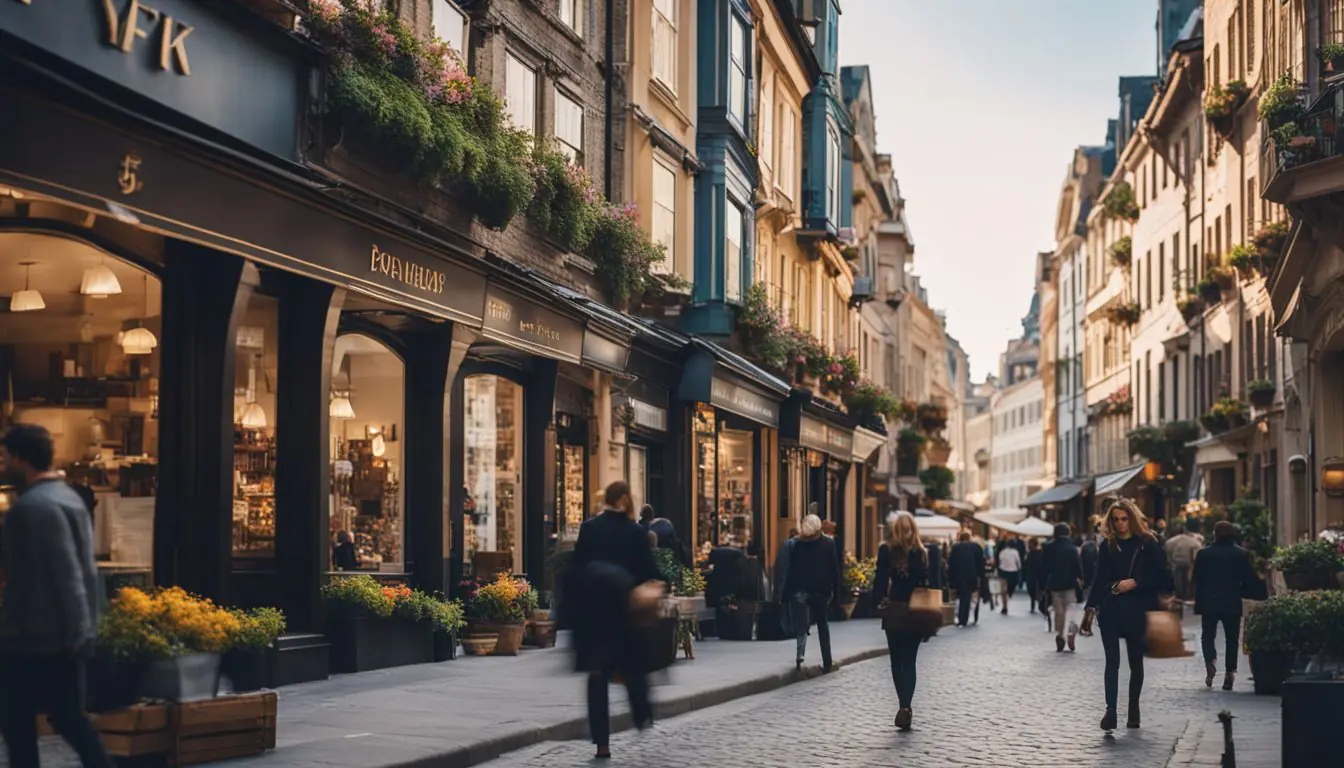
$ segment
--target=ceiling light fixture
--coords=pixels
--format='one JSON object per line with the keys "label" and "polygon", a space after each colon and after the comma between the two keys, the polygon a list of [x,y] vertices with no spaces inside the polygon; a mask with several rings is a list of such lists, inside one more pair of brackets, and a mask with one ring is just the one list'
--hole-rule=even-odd
{"label": "ceiling light fixture", "polygon": [[35,311],[44,309],[46,305],[39,291],[30,289],[30,267],[37,262],[27,261],[20,264],[25,267],[25,288],[14,293],[10,302],[10,312],[18,312]]}
{"label": "ceiling light fixture", "polygon": [[86,270],[83,274],[80,289],[80,293],[96,299],[100,299],[122,293],[122,288],[118,279],[109,267],[108,268],[101,258],[99,264]]}
{"label": "ceiling light fixture", "polygon": [[[158,345],[158,340],[151,331],[144,327],[142,321],[137,321],[137,326],[125,332],[121,339],[121,345],[125,355],[150,355]],[[149,317],[147,275],[144,275],[144,316]]]}
{"label": "ceiling light fixture", "polygon": [[351,419],[355,418],[355,413],[350,400],[348,392],[337,391],[332,394],[329,410],[330,417],[340,419]]}

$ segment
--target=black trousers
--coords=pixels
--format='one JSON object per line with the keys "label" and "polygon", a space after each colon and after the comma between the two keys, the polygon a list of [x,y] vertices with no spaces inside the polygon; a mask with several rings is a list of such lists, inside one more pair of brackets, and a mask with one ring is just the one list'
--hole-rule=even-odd
{"label": "black trousers", "polygon": [[923,636],[906,632],[886,631],[892,674],[900,708],[910,708],[917,681],[916,665],[918,652],[923,641]]}
{"label": "black trousers", "polygon": [[1103,620],[1099,623],[1105,658],[1105,671],[1104,675],[1106,704],[1108,710],[1115,710],[1117,706],[1120,659],[1120,640],[1125,639],[1129,671],[1128,707],[1132,711],[1137,711],[1144,679],[1144,669],[1143,664],[1147,629],[1143,623],[1130,622],[1126,624],[1116,620],[1108,622]]}
{"label": "black trousers", "polygon": [[974,589],[959,589],[956,590],[957,594],[957,623],[961,626],[966,626],[969,622],[972,603],[975,596]]}
{"label": "black trousers", "polygon": [[40,767],[36,722],[39,712],[47,713],[54,728],[76,753],[85,768],[110,768],[113,764],[98,734],[85,712],[86,687],[85,662],[81,657],[63,655],[34,655],[0,654],[0,729],[6,745],[10,768],[36,768]]}
{"label": "black trousers", "polygon": [[1212,663],[1217,660],[1216,642],[1217,625],[1222,624],[1225,640],[1225,667],[1227,672],[1236,672],[1238,667],[1240,622],[1242,618],[1240,614],[1203,614],[1202,619],[1202,630],[1201,637],[1203,654],[1206,661]]}
{"label": "black trousers", "polygon": [[[609,745],[610,731],[609,686],[614,674],[610,672],[603,673],[590,673],[587,683],[588,720],[593,744],[604,747]],[[641,729],[651,724],[653,717],[647,675],[641,674],[622,674],[629,699],[631,715],[636,726]]]}

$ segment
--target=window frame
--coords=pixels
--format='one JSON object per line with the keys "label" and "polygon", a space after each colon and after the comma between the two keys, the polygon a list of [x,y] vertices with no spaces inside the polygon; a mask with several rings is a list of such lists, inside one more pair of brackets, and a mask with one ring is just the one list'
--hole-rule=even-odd
{"label": "window frame", "polygon": [[[555,95],[556,104],[552,118],[552,134],[558,150],[569,158],[571,164],[582,167],[584,163],[585,154],[584,135],[586,121],[586,115],[583,104],[563,89],[555,88]],[[577,111],[578,125],[577,147],[561,137],[560,129],[562,122],[562,101],[571,106]]]}
{"label": "window frame", "polygon": [[[725,192],[724,202],[723,279],[723,301],[737,303],[741,301],[744,293],[742,259],[747,244],[746,231],[748,220],[746,204],[739,203],[733,195]],[[737,245],[737,253],[734,270],[730,271],[729,244]],[[731,226],[730,212],[736,212],[738,227]],[[736,229],[736,241],[731,238]],[[730,280],[735,274],[736,280]]]}
{"label": "window frame", "polygon": [[[750,93],[751,42],[750,35],[750,28],[746,20],[734,11],[729,12],[729,32],[726,73],[728,78],[726,93],[729,119],[736,119],[738,126],[747,134]],[[735,93],[735,86],[740,86],[740,93]],[[739,51],[736,42],[741,42]]]}
{"label": "window frame", "polygon": [[[651,187],[651,224],[653,239],[657,242],[662,242],[659,237],[659,220],[660,212],[670,216],[669,241],[664,243],[667,257],[663,260],[650,266],[654,274],[671,274],[675,272],[676,221],[677,201],[677,169],[656,157],[652,164]],[[665,172],[672,182],[670,207],[661,204],[658,192],[660,172]]]}
{"label": "window frame", "polygon": [[[675,96],[679,90],[678,82],[680,75],[679,59],[680,35],[680,0],[650,0],[650,22],[652,35],[650,55],[650,79],[664,87]],[[660,68],[659,55],[660,30],[668,37],[667,42],[665,68]]]}
{"label": "window frame", "polygon": [[827,118],[826,171],[826,219],[838,227],[841,209],[840,201],[841,185],[841,151],[840,130],[834,119],[829,116]]}
{"label": "window frame", "polygon": [[775,185],[790,202],[797,199],[795,180],[797,173],[797,125],[796,114],[791,104],[780,100],[779,107],[781,111],[779,124],[780,132],[779,157],[775,166],[777,170]]}
{"label": "window frame", "polygon": [[[557,0],[557,15],[562,25],[569,29],[577,35],[583,38],[583,22],[584,0]],[[566,9],[567,9],[570,17],[566,19]]]}
{"label": "window frame", "polygon": [[[430,17],[430,26],[432,34],[437,38],[449,44],[464,63],[467,59],[470,37],[468,33],[470,23],[470,19],[454,0],[431,0]],[[453,12],[460,18],[462,25],[460,31],[460,43],[445,38],[441,33],[435,20],[440,8]]]}
{"label": "window frame", "polygon": [[[528,131],[535,137],[538,131],[537,119],[539,112],[538,97],[540,86],[540,76],[537,68],[528,64],[526,60],[511,51],[506,51],[505,72],[505,107],[510,121],[516,129]],[[513,84],[514,64],[531,76],[531,109],[526,111],[530,113],[530,125],[518,125],[516,121],[516,111],[513,104],[512,94]]]}

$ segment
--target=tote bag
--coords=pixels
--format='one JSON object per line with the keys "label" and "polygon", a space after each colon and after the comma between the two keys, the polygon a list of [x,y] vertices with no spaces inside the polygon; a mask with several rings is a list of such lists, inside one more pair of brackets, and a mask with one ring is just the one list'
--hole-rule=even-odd
{"label": "tote bag", "polygon": [[941,591],[921,587],[913,590],[909,602],[895,602],[884,605],[877,612],[882,619],[883,631],[911,632],[928,637],[936,634],[943,624],[942,603]]}

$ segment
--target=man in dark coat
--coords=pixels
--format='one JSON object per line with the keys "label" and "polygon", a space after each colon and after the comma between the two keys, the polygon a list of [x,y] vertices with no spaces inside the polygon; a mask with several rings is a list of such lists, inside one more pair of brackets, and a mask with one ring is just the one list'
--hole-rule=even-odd
{"label": "man in dark coat", "polygon": [[1224,690],[1232,690],[1238,664],[1240,623],[1242,616],[1242,598],[1248,594],[1256,580],[1247,551],[1235,543],[1236,527],[1228,521],[1219,521],[1214,528],[1215,543],[1197,552],[1194,563],[1193,580],[1195,600],[1194,610],[1202,619],[1202,648],[1206,663],[1206,686],[1211,686],[1216,675],[1216,634],[1219,623],[1223,625],[1226,647]]}
{"label": "man in dark coat", "polygon": [[633,517],[633,505],[628,484],[620,480],[606,487],[603,513],[582,523],[569,568],[574,577],[566,596],[572,605],[577,670],[589,673],[587,688],[589,726],[598,757],[610,757],[608,685],[617,674],[625,681],[634,722],[641,730],[653,722],[644,654],[629,603],[636,587],[660,578],[645,529]]}
{"label": "man in dark coat", "polygon": [[957,626],[966,627],[970,619],[971,602],[985,572],[985,555],[983,549],[971,540],[970,532],[962,531],[958,537],[959,541],[952,549],[948,558],[947,576],[949,585],[957,593]]}
{"label": "man in dark coat", "polygon": [[1090,589],[1094,580],[1100,555],[1098,542],[1099,532],[1094,530],[1092,534],[1084,540],[1079,549],[1079,554],[1081,562],[1083,579],[1083,587],[1085,591]]}
{"label": "man in dark coat", "polygon": [[1063,522],[1055,526],[1054,537],[1043,549],[1041,568],[1041,583],[1050,602],[1057,652],[1062,652],[1066,645],[1071,651],[1075,650],[1075,635],[1071,632],[1065,637],[1069,607],[1075,601],[1077,588],[1083,583],[1082,563],[1078,549],[1070,538],[1070,527]]}

